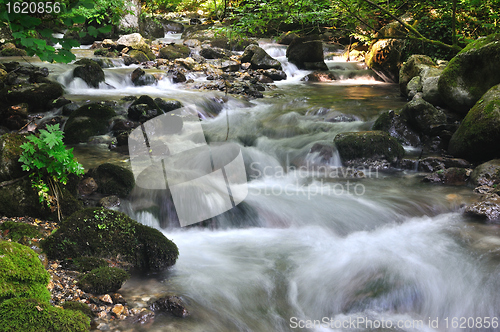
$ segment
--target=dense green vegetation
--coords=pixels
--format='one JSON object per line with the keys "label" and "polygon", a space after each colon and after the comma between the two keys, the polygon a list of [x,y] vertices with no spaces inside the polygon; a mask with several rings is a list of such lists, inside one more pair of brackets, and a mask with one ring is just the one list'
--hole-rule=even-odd
{"label": "dense green vegetation", "polygon": [[[293,31],[302,34],[325,34],[326,38],[343,43],[358,41],[367,42],[377,37],[376,33],[386,24],[396,18],[404,18],[406,35],[398,38],[406,39],[404,53],[407,55],[415,53],[425,53],[437,58],[450,58],[469,42],[479,37],[499,31],[499,15],[500,0],[407,1],[403,0],[384,1],[376,0],[263,0],[254,1],[241,0],[141,0],[143,15],[182,12],[189,17],[205,16],[211,20],[220,21],[235,34],[260,37],[265,36],[277,36],[286,31]],[[0,22],[7,22],[12,30],[13,42],[25,49],[28,55],[37,54],[41,59],[49,61],[66,62],[74,59],[69,49],[79,44],[77,40],[66,38],[56,38],[51,34],[66,29],[74,30],[74,35],[81,39],[86,35],[96,36],[118,31],[116,27],[121,17],[126,13],[131,0],[64,0],[60,2],[60,13],[39,13],[27,15],[7,11],[7,0],[0,0]],[[52,45],[59,42],[62,49],[55,49]]]}

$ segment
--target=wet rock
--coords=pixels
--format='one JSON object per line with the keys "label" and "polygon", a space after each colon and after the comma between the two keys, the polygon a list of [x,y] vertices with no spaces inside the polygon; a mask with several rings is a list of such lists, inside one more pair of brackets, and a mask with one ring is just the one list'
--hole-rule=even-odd
{"label": "wet rock", "polygon": [[500,184],[500,159],[494,159],[496,160],[491,160],[476,167],[473,172],[471,176],[471,183],[476,186],[485,185],[491,187]]}
{"label": "wet rock", "polygon": [[186,39],[188,40],[184,40],[183,43],[184,45],[189,47],[191,48],[195,48],[201,46],[201,42],[199,40],[195,39]]}
{"label": "wet rock", "polygon": [[62,96],[64,92],[62,86],[58,83],[43,83],[41,84],[22,84],[6,87],[0,90],[0,103],[7,105],[14,105],[23,103],[27,103],[29,106],[28,111],[31,113],[46,112],[52,108],[52,101]]}
{"label": "wet rock", "polygon": [[103,198],[99,201],[99,206],[104,207],[102,208],[110,209],[119,207],[121,202],[120,201],[119,197],[115,195],[111,195]]}
{"label": "wet rock", "polygon": [[498,143],[500,139],[500,85],[496,85],[486,92],[468,113],[461,123],[458,129],[453,135],[450,141],[448,151],[451,155],[473,161],[483,161],[495,158],[500,157],[500,146]]}
{"label": "wet rock", "polygon": [[420,95],[416,95],[412,100],[405,105],[401,111],[400,115],[405,118],[410,126],[417,132],[426,134],[430,134],[433,127],[441,124],[446,123],[446,117],[445,113],[441,110],[436,108],[431,104],[425,101]]}
{"label": "wet rock", "polygon": [[495,194],[491,194],[484,197],[479,201],[467,207],[464,212],[465,214],[487,222],[500,223],[500,196]]}
{"label": "wet rock", "polygon": [[25,135],[13,133],[11,134],[7,134],[0,136],[0,182],[7,181],[19,178],[27,174],[21,169],[21,164],[18,160],[22,152],[21,145],[27,142]]}
{"label": "wet rock", "polygon": [[334,140],[341,158],[345,161],[356,159],[367,159],[380,160],[385,159],[392,163],[394,163],[404,155],[404,149],[398,141],[387,133],[382,131],[368,131],[364,132],[351,132],[341,133],[336,136]]}
{"label": "wet rock", "polygon": [[137,86],[141,86],[152,85],[156,83],[157,83],[157,79],[152,75],[147,73],[143,70],[139,68],[137,68],[132,72],[131,77],[131,79],[134,85]]}
{"label": "wet rock", "polygon": [[240,60],[242,63],[247,62],[251,63],[251,69],[270,69],[272,68],[282,70],[281,63],[273,58],[263,49],[256,45],[249,45],[245,50]]}
{"label": "wet rock", "polygon": [[240,63],[234,60],[224,60],[220,62],[219,61],[215,64],[215,68],[217,68],[223,71],[224,72],[235,72],[239,70],[240,68]]}
{"label": "wet rock", "polygon": [[380,115],[375,122],[372,128],[374,130],[382,130],[387,132],[393,137],[399,140],[402,144],[416,147],[420,145],[421,143],[420,135],[410,128],[405,118],[401,116],[399,112],[395,112],[391,110],[392,111],[385,112]]}
{"label": "wet rock", "polygon": [[289,61],[294,64],[300,69],[315,70],[328,70],[328,68],[324,61],[323,45],[318,36],[310,36],[312,37],[295,38],[289,45],[286,52],[286,55]]}
{"label": "wet rock", "polygon": [[11,130],[19,130],[24,127],[25,127],[28,122],[28,111],[29,105],[25,103],[22,104],[14,105],[6,107],[6,109],[0,112],[0,123],[7,128]]}
{"label": "wet rock", "polygon": [[321,158],[321,162],[326,163],[330,161],[333,156],[335,152],[335,150],[332,146],[321,143],[315,143],[311,148],[309,152],[310,153],[316,153],[316,151]]}
{"label": "wet rock", "polygon": [[427,176],[423,180],[423,182],[441,183],[448,185],[465,185],[469,178],[470,173],[470,169],[450,167],[452,168],[442,169],[437,171]]}
{"label": "wet rock", "polygon": [[479,39],[469,44],[452,59],[443,71],[438,83],[439,91],[444,101],[451,109],[460,114],[467,114],[470,108],[474,106],[490,88],[500,83],[500,69],[498,65],[500,58],[500,34],[494,34]]}
{"label": "wet rock", "polygon": [[137,314],[128,318],[127,321],[133,324],[139,324],[144,325],[151,324],[154,320],[155,316],[154,312],[153,312],[149,310],[144,310]]}
{"label": "wet rock", "polygon": [[177,317],[183,318],[189,315],[189,313],[184,304],[180,298],[176,296],[168,296],[158,300],[154,302],[150,305],[150,309],[156,313],[162,312],[163,313],[170,313]]}
{"label": "wet rock", "polygon": [[94,88],[98,88],[100,83],[105,81],[105,77],[104,73],[102,69],[97,62],[89,59],[83,59],[74,63],[78,65],[73,71],[73,76],[78,77],[84,80],[89,86]]}
{"label": "wet rock", "polygon": [[287,78],[287,76],[285,72],[281,70],[273,69],[269,69],[267,70],[263,70],[262,72],[264,75],[269,77],[274,81],[286,80]]}
{"label": "wet rock", "polygon": [[471,164],[467,161],[463,159],[454,158],[438,157],[428,157],[418,161],[418,170],[425,172],[434,172],[439,170],[443,170],[447,168],[470,168]]}
{"label": "wet rock", "polygon": [[126,197],[134,187],[135,183],[135,179],[133,173],[129,170],[120,166],[108,163],[104,163],[95,168],[89,170],[86,176],[94,178],[97,185],[97,192],[108,195],[116,195],[120,197]]}
{"label": "wet rock", "polygon": [[184,30],[184,26],[180,23],[172,21],[164,21],[163,23],[162,21],[165,31],[165,32],[178,33],[182,33]]}
{"label": "wet rock", "polygon": [[160,49],[159,53],[159,57],[163,59],[174,60],[180,58],[185,58],[189,56],[191,52],[191,50],[187,46],[176,44],[172,45],[168,45]]}
{"label": "wet rock", "polygon": [[84,105],[72,113],[68,119],[64,128],[65,135],[64,139],[67,144],[75,144],[88,141],[90,137],[104,134],[108,131],[110,119],[116,115],[115,111],[110,107],[102,103],[94,103],[85,105]]}
{"label": "wet rock", "polygon": [[199,53],[202,56],[207,59],[218,59],[229,58],[232,54],[232,52],[225,50],[221,48],[213,47],[202,47],[202,48]]}
{"label": "wet rock", "polygon": [[173,83],[183,83],[187,81],[186,77],[181,71],[177,70],[174,70],[169,73]]}
{"label": "wet rock", "polygon": [[87,178],[82,179],[78,185],[78,193],[81,195],[87,196],[91,194],[96,191],[97,191],[98,187],[98,186],[95,180],[91,177],[87,177]]}
{"label": "wet rock", "polygon": [[333,81],[338,79],[335,74],[331,72],[326,72],[316,71],[314,72],[309,74],[302,78],[301,81],[312,82],[326,82]]}

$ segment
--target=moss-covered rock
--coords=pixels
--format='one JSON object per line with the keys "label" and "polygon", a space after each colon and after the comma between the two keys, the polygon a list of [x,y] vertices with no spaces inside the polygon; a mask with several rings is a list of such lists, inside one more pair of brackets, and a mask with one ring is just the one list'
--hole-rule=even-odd
{"label": "moss-covered rock", "polygon": [[174,60],[178,58],[184,58],[188,57],[191,51],[190,51],[189,47],[188,47],[184,45],[175,44],[173,45],[168,45],[160,49],[159,53],[159,57],[163,59]]}
{"label": "moss-covered rock", "polygon": [[39,198],[36,192],[31,185],[31,180],[27,177],[26,177],[0,187],[0,214],[8,217],[29,216],[42,218],[46,218],[50,216],[50,211],[43,205],[39,202]]}
{"label": "moss-covered rock", "polygon": [[131,170],[120,166],[109,163],[99,165],[97,168],[90,169],[87,175],[93,178],[96,182],[98,187],[97,191],[103,194],[110,195],[116,195],[120,197],[125,197],[128,195],[135,185],[135,179]]}
{"label": "moss-covered rock", "polygon": [[9,133],[1,136],[0,139],[0,182],[1,182],[18,178],[26,174],[22,169],[21,164],[18,160],[22,152],[21,145],[27,142],[26,136],[21,134],[13,133]]}
{"label": "moss-covered rock", "polygon": [[351,132],[341,133],[336,136],[334,140],[341,158],[344,161],[356,159],[385,159],[392,163],[404,155],[404,149],[398,141],[387,133],[382,131],[366,131],[364,132]]}
{"label": "moss-covered rock", "polygon": [[47,303],[50,299],[50,294],[47,288],[50,278],[50,276],[43,266],[39,259],[37,254],[30,248],[17,243],[4,241],[0,241],[0,302],[12,298],[34,298]]}
{"label": "moss-covered rock", "polygon": [[98,268],[105,267],[109,266],[109,265],[105,259],[97,257],[89,256],[81,256],[83,257],[78,257],[71,261],[74,269],[80,272],[87,272]]}
{"label": "moss-covered rock", "polygon": [[3,233],[4,237],[16,242],[20,241],[23,237],[34,238],[39,238],[42,236],[38,229],[38,227],[34,225],[28,224],[21,222],[17,222],[8,220],[1,224],[0,225],[0,233]]}
{"label": "moss-covered rock", "polygon": [[493,34],[475,41],[469,44],[452,59],[446,67],[439,79],[438,85],[439,91],[445,103],[454,111],[461,114],[466,114],[473,105],[492,87],[500,83],[500,66],[497,65],[500,61],[500,34]]}
{"label": "moss-covered rock", "polygon": [[102,267],[93,270],[87,273],[82,277],[80,279],[78,284],[80,288],[86,292],[97,294],[101,294],[110,293],[118,291],[126,280],[130,278],[130,275],[125,271],[119,268],[111,267]]}
{"label": "moss-covered rock", "polygon": [[85,142],[92,136],[105,134],[108,130],[109,126],[109,120],[116,115],[115,111],[109,106],[99,103],[91,103],[93,104],[88,104],[81,107],[72,113],[68,119],[65,126],[65,135],[64,139],[66,144],[75,144]]}
{"label": "moss-covered rock", "polygon": [[10,299],[0,304],[0,330],[4,332],[82,332],[89,331],[90,327],[90,319],[81,312],[72,310],[66,310],[51,306],[50,304],[33,299]]}
{"label": "moss-covered rock", "polygon": [[86,208],[63,220],[58,230],[42,242],[42,247],[47,254],[49,258],[56,259],[74,258],[81,256],[94,256],[104,258],[115,258],[119,256],[120,260],[130,263],[137,268],[147,270],[161,270],[174,264],[178,255],[178,250],[176,245],[165,237],[160,231],[143,225],[135,221],[123,213],[99,208]]}
{"label": "moss-covered rock", "polygon": [[429,57],[425,55],[411,55],[408,59],[401,67],[399,74],[399,84],[400,90],[402,95],[407,96],[407,86],[411,79],[415,77],[415,76],[419,76],[421,71],[425,68],[430,67],[437,67],[433,60]]}
{"label": "moss-covered rock", "polygon": [[62,96],[64,91],[62,87],[59,83],[51,82],[52,83],[30,84],[20,84],[6,87],[0,90],[0,103],[7,105],[14,105],[22,103],[27,103],[29,107],[28,110],[30,113],[45,112],[52,108],[52,101]]}
{"label": "moss-covered rock", "polygon": [[88,59],[82,59],[74,63],[78,65],[73,71],[73,76],[81,78],[84,81],[91,87],[98,88],[100,83],[105,81],[105,76],[104,72],[101,67],[98,63],[92,60]]}
{"label": "moss-covered rock", "polygon": [[25,50],[14,47],[12,48],[5,48],[0,51],[0,56],[26,56],[27,54]]}
{"label": "moss-covered rock", "polygon": [[145,53],[141,51],[137,50],[131,50],[128,54],[130,57],[139,63],[145,62],[149,61],[149,59]]}
{"label": "moss-covered rock", "polygon": [[95,316],[94,315],[90,307],[86,304],[81,302],[75,301],[67,301],[62,304],[63,309],[67,310],[71,310],[78,311],[82,313],[90,319],[91,319]]}
{"label": "moss-covered rock", "polygon": [[500,85],[496,85],[486,93],[481,98],[467,114],[460,125],[458,129],[453,135],[450,141],[448,152],[454,156],[463,158],[473,161],[484,161],[500,157],[500,144],[497,143],[500,141]]}

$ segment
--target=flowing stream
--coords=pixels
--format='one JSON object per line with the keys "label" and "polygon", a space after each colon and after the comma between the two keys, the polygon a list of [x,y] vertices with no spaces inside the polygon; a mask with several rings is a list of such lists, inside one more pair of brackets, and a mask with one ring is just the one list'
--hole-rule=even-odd
{"label": "flowing stream", "polygon": [[[275,89],[264,93],[265,98],[249,102],[231,97],[224,105],[214,101],[224,94],[180,89],[165,77],[156,86],[134,87],[128,78],[133,69],[117,63],[106,69],[106,82],[115,88],[89,89],[84,82],[70,76],[72,65],[49,65],[52,75],[66,87],[67,98],[77,101],[92,100],[117,100],[128,95],[174,98],[204,114],[218,108],[220,114],[213,118],[207,116],[201,124],[209,142],[224,141],[229,123],[229,140],[237,143],[242,151],[248,175],[248,196],[239,206],[212,219],[206,227],[179,227],[171,199],[161,191],[136,188],[119,208],[140,222],[160,229],[178,245],[180,254],[177,263],[167,271],[145,276],[135,276],[124,285],[122,292],[126,298],[148,299],[158,294],[171,293],[181,296],[191,314],[186,319],[160,315],[152,325],[133,327],[138,331],[398,331],[497,331],[500,302],[499,285],[500,232],[497,226],[474,224],[461,215],[461,207],[472,198],[471,188],[422,184],[418,173],[406,170],[386,172],[367,169],[361,174],[344,168],[333,144],[334,137],[340,132],[368,130],[380,112],[401,108],[404,103],[396,85],[381,83],[360,63],[346,63],[337,58],[327,61],[328,66],[342,78],[338,82],[309,84],[299,80],[309,72],[301,71],[286,62],[283,46],[263,44],[269,53],[283,62],[289,79],[277,83]],[[109,151],[105,145],[78,145],[74,152],[86,168],[108,161],[128,165],[128,157]],[[330,154],[322,155],[310,150],[318,142],[332,147]]]}

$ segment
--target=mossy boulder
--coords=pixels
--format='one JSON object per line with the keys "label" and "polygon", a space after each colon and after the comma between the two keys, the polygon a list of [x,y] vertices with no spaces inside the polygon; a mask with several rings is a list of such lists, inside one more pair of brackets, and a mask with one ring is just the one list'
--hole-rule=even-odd
{"label": "mossy boulder", "polygon": [[42,247],[50,259],[76,258],[82,256],[92,256],[104,258],[118,258],[122,261],[130,263],[136,268],[144,270],[159,270],[164,269],[174,264],[178,255],[178,250],[176,245],[165,237],[160,231],[141,224],[122,213],[101,208],[87,208],[76,213],[62,221],[58,230],[42,242]]}
{"label": "mossy boulder", "polygon": [[83,257],[78,257],[72,260],[72,268],[80,272],[86,272],[99,268],[104,267],[108,267],[109,265],[105,259],[97,257],[89,256],[81,256]]}
{"label": "mossy boulder", "polygon": [[185,58],[189,56],[191,51],[190,51],[189,47],[188,47],[184,45],[175,44],[173,45],[168,45],[160,49],[159,53],[159,57],[163,59],[174,60],[178,58]]}
{"label": "mossy boulder", "polygon": [[93,270],[87,273],[82,277],[80,279],[78,285],[83,291],[88,292],[94,294],[99,294],[112,293],[118,291],[126,280],[130,278],[130,275],[125,271],[119,268],[111,267],[102,267]]}
{"label": "mossy boulder", "polygon": [[26,174],[28,174],[21,169],[21,164],[18,160],[22,152],[21,145],[27,142],[26,136],[22,134],[12,133],[1,135],[0,140],[0,182],[1,182],[18,178]]}
{"label": "mossy boulder", "polygon": [[93,178],[96,182],[98,187],[97,191],[103,194],[110,195],[116,195],[120,197],[126,197],[131,191],[135,185],[135,179],[131,170],[120,166],[109,163],[104,163],[95,168],[89,170],[87,175]]}
{"label": "mossy boulder", "polygon": [[29,216],[43,218],[49,217],[50,211],[43,205],[39,202],[39,198],[36,191],[31,187],[31,180],[27,177],[12,182],[10,184],[0,187],[0,214],[8,217]]}
{"label": "mossy boulder", "polygon": [[50,276],[43,266],[36,253],[28,247],[14,242],[0,241],[0,302],[12,298],[33,298],[43,302],[48,302],[50,299],[50,293],[47,288],[50,278]]}
{"label": "mossy boulder", "polygon": [[376,160],[385,159],[390,162],[394,162],[401,158],[404,154],[404,150],[401,144],[394,138],[390,136],[387,132],[379,131],[367,131],[363,132],[352,132],[340,133],[335,137],[334,142],[343,161],[358,159],[369,159]]}
{"label": "mossy boulder", "polygon": [[500,66],[498,65],[500,61],[500,34],[493,34],[470,43],[451,60],[444,70],[438,81],[438,87],[443,100],[451,109],[460,114],[466,114],[481,98],[491,87],[500,83]]}
{"label": "mossy boulder", "polygon": [[411,79],[416,76],[419,76],[421,71],[425,68],[430,67],[437,67],[433,60],[429,57],[425,55],[411,55],[408,59],[401,67],[399,73],[399,84],[400,90],[402,95],[407,96],[407,86]]}
{"label": "mossy boulder", "polygon": [[25,237],[30,238],[38,238],[43,237],[39,231],[37,226],[21,222],[17,222],[10,220],[8,220],[1,224],[0,225],[0,230],[4,237],[10,239],[15,242],[19,242],[21,240]]}
{"label": "mossy boulder", "polygon": [[281,63],[275,59],[270,56],[265,50],[256,45],[253,44],[246,47],[244,52],[241,58],[241,63],[248,62],[251,64],[251,69],[276,69],[281,70],[282,68]]}
{"label": "mossy boulder", "polygon": [[41,302],[36,299],[20,298],[7,300],[0,304],[0,330],[3,332],[83,332],[90,330],[90,320],[86,315],[81,312],[72,310],[66,310],[51,306],[46,302]]}
{"label": "mossy boulder", "polygon": [[0,51],[0,56],[8,57],[9,56],[27,56],[27,54],[25,50],[14,47],[10,48],[5,48]]}
{"label": "mossy boulder", "polygon": [[116,112],[110,107],[101,103],[91,103],[83,106],[73,112],[72,112],[65,125],[65,143],[70,144],[75,144],[89,141],[90,137],[104,134],[108,132],[110,119],[116,115]]}
{"label": "mossy boulder", "polygon": [[99,64],[95,61],[88,59],[83,59],[74,63],[78,65],[73,71],[73,76],[81,78],[84,81],[92,88],[98,88],[100,83],[105,81],[105,76],[104,72]]}
{"label": "mossy boulder", "polygon": [[6,87],[0,90],[0,103],[7,105],[15,105],[23,103],[28,103],[28,110],[30,113],[45,112],[52,108],[52,102],[63,95],[63,88],[59,83],[51,82],[52,83],[30,84],[24,83]]}
{"label": "mossy boulder", "polygon": [[496,159],[483,163],[476,167],[472,173],[470,178],[473,185],[478,186],[486,185],[491,187],[500,184],[500,159]]}
{"label": "mossy boulder", "polygon": [[497,143],[500,141],[500,84],[493,87],[486,93],[481,98],[467,114],[461,123],[458,129],[453,135],[449,144],[448,152],[454,156],[463,158],[472,161],[484,161],[500,157],[500,144]]}
{"label": "mossy boulder", "polygon": [[128,54],[132,59],[139,63],[145,62],[149,61],[149,59],[145,53],[141,51],[137,50],[131,50]]}

